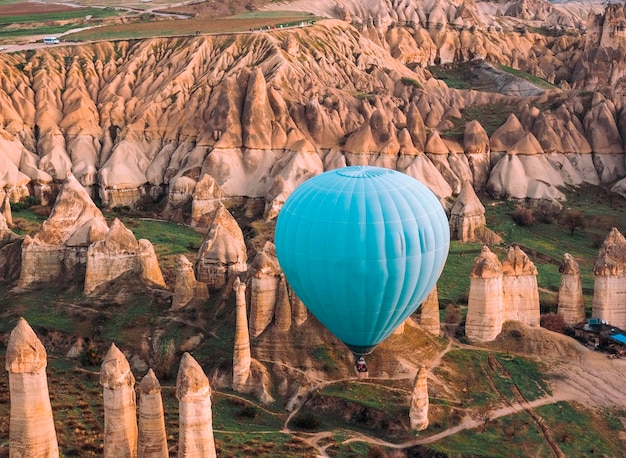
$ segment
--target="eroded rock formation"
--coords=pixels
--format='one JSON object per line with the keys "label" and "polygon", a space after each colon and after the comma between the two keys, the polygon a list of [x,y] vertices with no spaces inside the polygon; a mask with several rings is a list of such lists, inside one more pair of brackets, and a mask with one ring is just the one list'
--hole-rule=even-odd
{"label": "eroded rock formation", "polygon": [[237,278],[234,283],[234,289],[236,296],[236,322],[235,339],[233,361],[233,376],[232,387],[235,392],[243,392],[250,375],[251,358],[247,314],[246,293],[245,295],[246,285]]}
{"label": "eroded rock formation", "polygon": [[606,320],[609,324],[626,330],[626,239],[616,228],[612,228],[600,248],[593,270],[595,278],[592,312],[592,316]]}
{"label": "eroded rock formation", "polygon": [[53,418],[46,376],[47,356],[45,349],[25,319],[20,318],[16,326],[10,333],[6,356],[6,369],[9,374],[9,387],[11,403],[9,426],[9,448],[11,457],[40,457],[54,458],[59,456],[59,452]]}
{"label": "eroded rock formation", "polygon": [[585,321],[585,311],[584,300],[580,270],[578,263],[570,254],[565,253],[559,270],[561,277],[559,289],[557,314],[563,317],[564,321],[567,325],[573,325]]}
{"label": "eroded rock formation", "polygon": [[409,414],[410,424],[411,428],[418,431],[422,431],[428,428],[429,422],[428,416],[429,404],[427,381],[427,371],[424,365],[420,366],[416,375],[411,401]]}
{"label": "eroded rock formation", "polygon": [[176,396],[179,401],[179,433],[178,456],[182,458],[216,458],[216,453],[212,423],[211,388],[208,379],[195,359],[188,353],[184,353],[181,360],[176,385]]}
{"label": "eroded rock formation", "polygon": [[539,326],[540,320],[540,311],[539,296],[537,280],[537,270],[535,266],[525,253],[517,246],[509,246],[506,257],[502,262],[503,312],[503,321],[510,320],[518,321],[533,326]]}
{"label": "eroded rock formation", "polygon": [[138,435],[135,388],[135,379],[126,358],[116,346],[112,344],[101,365],[100,382],[103,388],[104,420],[104,445],[103,456],[109,458],[122,458],[127,457],[132,458],[137,456],[137,445]]}
{"label": "eroded rock formation", "polygon": [[467,337],[470,341],[484,342],[493,340],[501,331],[503,320],[503,297],[502,266],[496,255],[485,246],[478,257],[474,261],[470,275],[470,284],[465,332]]}
{"label": "eroded rock formation", "polygon": [[172,309],[179,309],[184,307],[194,299],[201,300],[209,298],[207,285],[196,280],[193,264],[183,254],[176,257],[174,294],[172,300]]}
{"label": "eroded rock formation", "polygon": [[249,281],[250,299],[250,318],[249,323],[251,337],[257,337],[270,325],[274,318],[279,293],[279,289],[282,271],[279,266],[274,244],[267,241],[262,250],[257,255],[253,261],[250,268],[251,274]]}
{"label": "eroded rock formation", "polygon": [[451,210],[450,219],[450,230],[452,238],[463,242],[476,240],[476,229],[485,227],[486,223],[485,214],[485,209],[475,192],[470,182],[466,181],[462,187]]}
{"label": "eroded rock formation", "polygon": [[440,320],[439,305],[437,288],[436,286],[429,294],[421,305],[420,324],[424,329],[434,335],[438,336],[440,332]]}
{"label": "eroded rock formation", "polygon": [[150,369],[138,385],[139,397],[138,430],[138,439],[137,458],[169,458],[169,453],[167,443],[163,405],[161,393],[161,387],[152,369]]}
{"label": "eroded rock formation", "polygon": [[247,252],[242,231],[237,222],[223,204],[219,203],[217,208],[211,216],[208,231],[199,250],[195,270],[197,280],[206,284],[211,288],[219,288],[225,285],[230,275],[236,275],[247,270]]}

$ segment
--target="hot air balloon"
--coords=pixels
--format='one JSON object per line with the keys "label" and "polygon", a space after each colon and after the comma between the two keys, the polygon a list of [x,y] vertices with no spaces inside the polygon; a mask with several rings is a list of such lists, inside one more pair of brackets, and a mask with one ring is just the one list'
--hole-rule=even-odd
{"label": "hot air balloon", "polygon": [[438,199],[427,187],[408,175],[389,169],[367,166],[351,166],[322,173],[302,183],[288,198],[278,216],[275,233],[276,254],[280,265],[290,286],[314,316],[358,357],[368,354],[416,310],[436,284],[447,257],[449,245],[449,227],[447,217]]}

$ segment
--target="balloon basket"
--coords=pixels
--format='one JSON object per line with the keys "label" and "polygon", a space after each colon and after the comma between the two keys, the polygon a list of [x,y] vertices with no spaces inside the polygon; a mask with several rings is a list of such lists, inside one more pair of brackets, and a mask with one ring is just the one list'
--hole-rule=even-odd
{"label": "balloon basket", "polygon": [[358,379],[367,379],[369,375],[368,370],[368,368],[364,358],[361,356],[356,359],[355,364],[355,371]]}

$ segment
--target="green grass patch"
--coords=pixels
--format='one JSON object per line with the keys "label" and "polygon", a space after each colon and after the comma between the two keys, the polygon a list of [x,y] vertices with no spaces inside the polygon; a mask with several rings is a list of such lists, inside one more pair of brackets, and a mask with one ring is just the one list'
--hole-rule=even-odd
{"label": "green grass patch", "polygon": [[620,419],[625,421],[624,411],[613,411],[611,420],[607,420],[604,416],[595,415],[576,405],[565,402],[559,402],[534,409],[542,417],[550,429],[555,440],[565,456],[603,457],[608,456],[623,456],[624,443],[620,440],[619,435],[615,433],[617,426],[620,431],[624,428],[619,428],[616,423],[621,423]]}
{"label": "green grass patch", "polygon": [[156,253],[158,257],[182,254],[197,253],[203,240],[204,236],[187,225],[164,221],[136,218],[124,217],[120,220],[132,231],[137,239],[147,239],[153,244]]}
{"label": "green grass patch", "polygon": [[495,64],[497,68],[503,71],[528,81],[536,86],[540,88],[547,89],[552,89],[556,88],[556,86],[541,78],[535,76],[526,72],[519,70],[506,66],[498,64]]}
{"label": "green grass patch", "polygon": [[437,285],[440,308],[444,310],[448,303],[455,303],[460,304],[467,303],[467,297],[469,290],[469,274],[474,260],[480,253],[482,245],[475,243],[463,243],[456,241],[451,241],[448,257],[440,278]]}

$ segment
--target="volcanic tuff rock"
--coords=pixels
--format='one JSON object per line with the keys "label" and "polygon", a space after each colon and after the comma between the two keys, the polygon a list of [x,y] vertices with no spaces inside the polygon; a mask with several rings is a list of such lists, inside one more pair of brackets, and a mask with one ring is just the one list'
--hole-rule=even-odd
{"label": "volcanic tuff rock", "polygon": [[502,266],[496,255],[485,246],[479,256],[475,258],[470,275],[470,284],[465,332],[467,337],[470,341],[491,341],[501,332],[503,320],[502,302],[503,298],[502,279]]}
{"label": "volcanic tuff rock", "polygon": [[540,313],[539,294],[537,282],[537,270],[535,266],[525,253],[517,246],[509,246],[506,257],[502,262],[503,309],[504,315],[503,321],[511,320],[518,321],[533,326],[539,326],[540,318]]}
{"label": "volcanic tuff rock", "polygon": [[165,283],[152,244],[144,239],[137,241],[134,235],[117,217],[111,225],[105,237],[101,240],[93,243],[88,247],[84,288],[84,293],[89,294],[95,291],[98,287],[111,281],[127,272],[131,272],[139,274],[146,284],[153,285],[158,287],[165,288]]}
{"label": "volcanic tuff rock", "polygon": [[9,442],[10,456],[29,457],[57,457],[59,453],[45,370],[47,365],[47,355],[45,349],[25,319],[20,318],[16,326],[12,331],[9,337],[5,363],[9,376],[9,387],[11,403],[9,426]]}
{"label": "volcanic tuff rock", "polygon": [[421,305],[420,324],[425,330],[437,336],[440,334],[440,318],[437,285],[435,287],[429,294]]}
{"label": "volcanic tuff rock", "polygon": [[179,401],[179,433],[178,456],[188,458],[216,458],[216,452],[212,426],[211,387],[208,379],[195,359],[188,353],[184,353],[181,359],[176,384],[176,396]]}
{"label": "volcanic tuff rock", "polygon": [[32,283],[39,282],[55,281],[65,274],[71,273],[74,269],[83,269],[86,262],[85,258],[88,247],[92,243],[103,239],[108,230],[108,226],[101,212],[95,205],[85,190],[73,175],[69,174],[65,180],[57,197],[51,213],[47,220],[43,223],[39,232],[32,237],[26,236],[22,245],[22,267],[18,287],[26,287]]}
{"label": "volcanic tuff rock", "polygon": [[223,204],[219,203],[217,208],[210,217],[209,229],[200,247],[195,267],[196,277],[198,281],[205,283],[211,288],[219,288],[225,285],[229,277],[247,270],[247,253],[243,234],[237,222]]}
{"label": "volcanic tuff rock", "polygon": [[260,252],[257,253],[250,267],[250,274],[248,282],[248,288],[250,292],[250,318],[249,323],[250,333],[252,337],[257,337],[267,328],[274,318],[279,294],[279,288],[281,280],[282,270],[279,265],[274,244],[268,241]]}
{"label": "volcanic tuff rock", "polygon": [[584,300],[580,270],[578,263],[569,253],[565,253],[559,270],[561,274],[561,279],[559,289],[557,314],[562,316],[567,325],[573,325],[581,322],[585,320],[585,313]]}
{"label": "volcanic tuff rock", "polygon": [[241,392],[245,389],[246,383],[250,377],[250,368],[251,362],[250,343],[248,327],[247,310],[246,297],[245,293],[246,289],[246,284],[242,282],[237,278],[234,283],[234,289],[236,296],[236,324],[233,363],[233,373],[232,388],[234,391]]}
{"label": "volcanic tuff rock", "polygon": [[172,302],[172,309],[179,309],[185,307],[193,298],[200,300],[209,298],[207,285],[196,280],[193,265],[183,254],[176,256],[175,273],[175,279],[174,292]]}
{"label": "volcanic tuff rock", "polygon": [[626,330],[626,239],[616,228],[612,228],[600,248],[593,270],[595,275],[593,301],[592,316],[606,320],[609,324]]}
{"label": "volcanic tuff rock", "polygon": [[478,198],[470,182],[466,181],[463,186],[452,208],[449,222],[450,224],[451,238],[463,241],[471,241],[475,240],[475,233],[477,228],[484,227],[486,223],[484,207]]}
{"label": "volcanic tuff rock", "polygon": [[411,400],[409,416],[411,428],[420,431],[424,430],[428,427],[429,423],[428,417],[429,403],[427,383],[427,372],[425,366],[421,365],[419,368],[415,378],[414,387]]}
{"label": "volcanic tuff rock", "polygon": [[[498,72],[496,63],[523,70],[563,86],[596,90],[596,84],[614,84],[594,77],[592,50],[609,55],[614,76],[623,66],[621,49],[623,37],[617,32],[624,8],[607,7],[604,16],[600,5],[552,5],[541,1],[538,9],[521,4],[498,14],[490,2],[420,2],[373,0],[366,7],[352,0],[301,5],[322,15],[352,19],[354,27],[343,21],[325,20],[307,28],[228,36],[194,37],[91,44],[0,55],[0,70],[9,77],[0,80],[0,189],[14,201],[30,193],[47,200],[57,184],[71,174],[106,206],[133,205],[168,195],[164,215],[174,217],[189,198],[195,201],[192,220],[196,225],[219,197],[210,190],[220,189],[224,196],[259,198],[266,200],[266,218],[273,219],[288,194],[307,176],[345,164],[372,164],[398,169],[424,181],[442,200],[458,192],[466,178],[481,190],[493,174],[489,189],[500,197],[562,198],[557,189],[564,184],[588,182],[612,183],[626,175],[620,131],[623,103],[615,89],[590,101],[587,95],[566,89],[539,90],[540,94],[530,97],[492,92],[452,90],[424,68],[448,62],[482,62]],[[487,111],[503,105],[520,116],[522,133],[504,149],[496,131],[489,142],[479,121],[467,123],[461,145],[444,134],[470,109]],[[555,33],[544,34],[518,29],[519,25],[539,14]],[[492,171],[488,147],[507,154],[511,147],[520,157],[503,156],[497,170]],[[589,34],[561,34],[565,26],[583,30],[590,12]],[[508,178],[515,176],[522,184],[511,189]],[[199,182],[209,175],[218,188]],[[205,188],[209,196],[194,198]],[[536,153],[534,158],[521,157],[530,151]]]}
{"label": "volcanic tuff rock", "polygon": [[169,453],[167,445],[164,414],[161,392],[161,387],[152,369],[149,369],[147,373],[142,379],[138,386],[139,398],[138,429],[138,445],[137,454],[138,458],[169,458]]}
{"label": "volcanic tuff rock", "polygon": [[104,457],[112,458],[137,457],[138,428],[136,414],[135,379],[126,358],[116,346],[112,344],[101,365],[100,378],[100,383],[103,387],[104,421]]}

